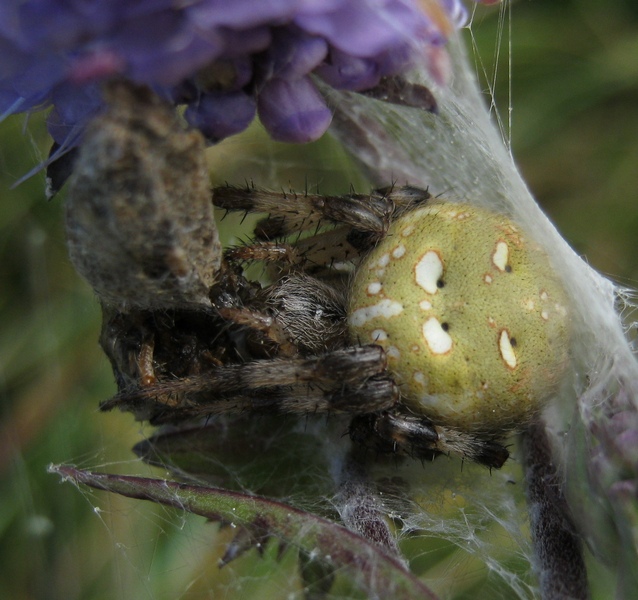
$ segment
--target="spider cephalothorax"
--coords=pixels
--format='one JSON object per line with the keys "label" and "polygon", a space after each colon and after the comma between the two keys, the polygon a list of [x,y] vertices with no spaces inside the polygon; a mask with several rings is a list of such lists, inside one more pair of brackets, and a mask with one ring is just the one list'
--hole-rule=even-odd
{"label": "spider cephalothorax", "polygon": [[[220,187],[213,191],[213,203],[220,208],[268,214],[255,228],[252,242],[226,250],[216,281],[210,291],[211,308],[118,313],[106,319],[103,342],[119,376],[120,394],[103,405],[106,409],[120,404],[155,422],[170,422],[218,413],[246,411],[297,413],[351,413],[350,436],[354,443],[382,452],[401,452],[423,459],[450,452],[499,468],[509,455],[501,443],[510,432],[521,429],[539,410],[555,388],[567,362],[568,335],[566,301],[546,255],[506,217],[470,205],[433,200],[425,190],[409,187],[380,189],[371,194],[330,197],[307,194],[279,194],[251,188]],[[244,264],[263,260],[267,266],[263,284],[248,280],[243,273]]]}

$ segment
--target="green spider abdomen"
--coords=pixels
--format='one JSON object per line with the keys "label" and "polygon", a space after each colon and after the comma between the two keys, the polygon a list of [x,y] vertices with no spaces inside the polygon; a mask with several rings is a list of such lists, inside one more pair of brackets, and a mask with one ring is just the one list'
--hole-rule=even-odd
{"label": "green spider abdomen", "polygon": [[391,224],[385,237],[365,259],[354,276],[349,309],[349,325],[352,339],[361,343],[377,343],[385,349],[390,370],[400,387],[404,404],[415,413],[424,414],[437,423],[469,431],[486,432],[518,428],[536,413],[554,390],[568,362],[569,322],[566,295],[545,253],[522,234],[508,217],[466,204],[434,202],[403,215]]}

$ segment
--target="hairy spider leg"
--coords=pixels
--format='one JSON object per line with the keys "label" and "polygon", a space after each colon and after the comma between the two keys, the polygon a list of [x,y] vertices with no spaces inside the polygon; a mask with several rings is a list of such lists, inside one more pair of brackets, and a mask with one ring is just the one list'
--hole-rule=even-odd
{"label": "hairy spider leg", "polygon": [[377,414],[358,415],[352,420],[349,432],[352,440],[358,445],[382,454],[401,453],[422,460],[431,460],[439,454],[448,454],[453,453],[492,468],[501,468],[509,456],[508,450],[496,441],[466,435],[454,429],[435,425],[427,418],[390,411],[384,411]]}
{"label": "hairy spider leg", "polygon": [[383,232],[392,213],[393,207],[392,201],[385,197],[370,195],[323,196],[309,193],[299,194],[293,192],[281,193],[247,187],[221,186],[213,189],[213,202],[217,207],[229,210],[268,213],[269,217],[261,221],[256,228],[256,234],[259,239],[269,240],[287,236],[300,231],[311,231],[320,227],[325,221],[365,230]]}
{"label": "hairy spider leg", "polygon": [[352,229],[344,227],[338,227],[288,242],[257,241],[249,244],[229,248],[224,255],[227,261],[241,263],[256,261],[263,261],[276,267],[276,275],[296,270],[303,270],[312,274],[326,276],[348,272],[360,254],[357,239],[353,239]]}
{"label": "hairy spider leg", "polygon": [[[399,391],[393,380],[385,376],[386,362],[385,354],[379,346],[351,347],[331,352],[321,356],[301,359],[269,359],[214,367],[204,375],[185,378],[121,392],[101,405],[102,410],[132,406],[144,400],[162,404],[171,409],[169,419],[174,420],[177,409],[182,418],[250,411],[276,413],[310,414],[315,413],[349,413],[376,412],[390,409],[398,403]],[[162,422],[160,414],[153,422]]]}

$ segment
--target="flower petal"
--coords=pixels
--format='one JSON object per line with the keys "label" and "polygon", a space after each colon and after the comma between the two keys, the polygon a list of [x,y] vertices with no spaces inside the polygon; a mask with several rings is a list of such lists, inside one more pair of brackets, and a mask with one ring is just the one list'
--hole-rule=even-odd
{"label": "flower petal", "polygon": [[185,117],[190,124],[200,130],[209,141],[215,142],[242,131],[250,124],[256,114],[256,104],[254,98],[242,92],[232,93],[209,93],[205,95],[196,103],[191,104],[185,112]]}
{"label": "flower petal", "polygon": [[293,82],[280,79],[273,79],[261,90],[258,99],[258,112],[263,125],[274,139],[279,141],[299,143],[308,142],[318,139],[326,130],[330,124],[332,116],[323,99],[310,79],[306,77]]}

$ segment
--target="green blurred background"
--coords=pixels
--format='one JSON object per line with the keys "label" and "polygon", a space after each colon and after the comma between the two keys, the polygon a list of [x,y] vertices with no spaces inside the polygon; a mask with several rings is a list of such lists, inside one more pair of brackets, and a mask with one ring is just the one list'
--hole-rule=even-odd
{"label": "green blurred background", "polygon": [[[132,458],[130,448],[146,431],[127,414],[98,414],[97,403],[114,392],[109,366],[98,348],[99,310],[91,292],[68,264],[63,233],[63,196],[46,203],[40,174],[13,190],[10,185],[46,155],[47,138],[40,118],[31,119],[26,129],[22,115],[0,124],[0,392],[2,396],[0,450],[0,598],[208,598],[203,565],[214,565],[221,550],[209,543],[217,528],[152,505],[78,491],[45,471],[49,463],[69,462],[88,467],[107,465],[114,472],[152,473]],[[531,189],[572,246],[599,270],[625,285],[635,287],[638,277],[638,4],[633,0],[525,1],[512,5],[512,80],[508,80],[508,20],[498,43],[499,10],[479,10],[467,42],[476,48],[487,71],[486,81],[496,82],[496,104],[503,119],[507,120],[511,84],[512,142],[515,156]],[[271,572],[268,591],[252,566],[256,589],[243,590],[241,598],[279,597],[282,589]],[[221,574],[223,597],[235,597],[232,568]],[[258,173],[245,174],[259,182]]]}

